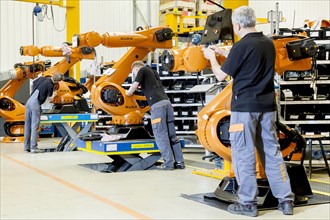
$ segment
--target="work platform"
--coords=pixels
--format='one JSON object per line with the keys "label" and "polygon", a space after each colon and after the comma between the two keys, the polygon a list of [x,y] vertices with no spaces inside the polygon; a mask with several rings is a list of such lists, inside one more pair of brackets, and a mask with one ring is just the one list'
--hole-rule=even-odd
{"label": "work platform", "polygon": [[87,133],[91,127],[94,122],[98,121],[98,114],[83,113],[79,114],[75,113],[73,114],[42,114],[40,118],[40,124],[47,123],[53,123],[62,136],[61,142],[58,146],[54,151],[72,151],[76,149],[76,141],[78,140],[78,136]]}
{"label": "work platform", "polygon": [[[86,167],[102,172],[121,172],[128,171],[145,170],[155,168],[157,162],[161,157],[160,151],[154,139],[128,140],[123,140],[110,142],[98,141],[84,141],[79,139],[75,142],[79,150],[102,155],[106,155],[114,161],[108,163],[90,164],[83,164],[82,166]],[[180,141],[182,147],[184,147],[184,140]]]}

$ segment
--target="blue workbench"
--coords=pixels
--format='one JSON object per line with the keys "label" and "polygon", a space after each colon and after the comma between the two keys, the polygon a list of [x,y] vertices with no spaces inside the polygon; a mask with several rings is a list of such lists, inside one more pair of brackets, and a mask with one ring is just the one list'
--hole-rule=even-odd
{"label": "blue workbench", "polygon": [[75,142],[79,150],[85,151],[98,154],[107,155],[129,154],[142,153],[146,152],[147,153],[159,152],[159,150],[156,143],[154,139],[144,140],[125,140],[108,142],[98,141],[84,141],[79,139]]}
{"label": "blue workbench", "polygon": [[[71,114],[42,114],[40,118],[40,124],[47,123],[53,123],[63,137],[59,145],[54,151],[71,151],[76,149],[76,141],[78,140],[78,136],[86,133],[90,130],[91,126],[94,122],[98,121],[98,115],[89,113],[75,113]],[[79,132],[77,128],[80,128],[83,127]]]}
{"label": "blue workbench", "polygon": [[[149,169],[155,167],[156,163],[161,157],[160,151],[154,139],[127,140],[111,141],[113,142],[105,141],[85,141],[78,139],[76,143],[78,150],[84,151],[97,154],[106,155],[114,161],[108,163],[88,164],[81,165],[98,171],[105,172],[118,172],[129,171],[144,170]],[[184,147],[184,140],[180,140],[181,146]]]}

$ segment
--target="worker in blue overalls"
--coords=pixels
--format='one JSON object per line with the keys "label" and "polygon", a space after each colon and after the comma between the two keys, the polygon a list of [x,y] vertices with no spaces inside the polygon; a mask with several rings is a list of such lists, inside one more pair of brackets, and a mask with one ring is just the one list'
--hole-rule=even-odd
{"label": "worker in blue overalls", "polygon": [[42,150],[37,148],[38,142],[37,144],[38,138],[38,132],[40,121],[41,110],[41,106],[49,96],[50,97],[53,95],[54,85],[63,79],[63,75],[59,73],[55,73],[52,77],[40,77],[33,81],[33,90],[26,104],[25,120],[24,129],[24,150],[28,152],[35,153],[39,153],[43,152]]}
{"label": "worker in blue overalls", "polygon": [[[229,52],[213,46],[203,49],[205,58],[209,59],[214,73],[218,80],[222,81],[229,75],[233,77],[232,97],[231,102],[230,136],[232,161],[237,182],[239,186],[238,194],[238,203],[229,205],[228,208],[229,213],[251,216],[258,216],[257,203],[257,198],[258,190],[256,178],[256,167],[255,148],[262,159],[268,180],[273,194],[279,201],[278,209],[286,215],[293,215],[293,202],[294,196],[291,189],[290,181],[282,155],[276,134],[275,122],[276,118],[276,109],[274,87],[274,76],[275,72],[274,68],[276,55],[274,45],[271,39],[259,32],[255,29],[256,19],[253,9],[247,6],[243,6],[236,9],[232,15],[233,31],[242,39],[235,43]],[[216,60],[215,53],[228,57],[221,67]]]}
{"label": "worker in blue overalls", "polygon": [[132,65],[132,73],[135,79],[132,85],[126,93],[127,97],[133,95],[134,92],[140,85],[150,107],[152,129],[158,147],[164,160],[164,163],[161,169],[166,170],[181,169],[185,168],[180,140],[177,138],[174,123],[174,111],[166,93],[165,93],[161,82],[158,73],[149,67],[146,67],[142,61],[135,61]]}

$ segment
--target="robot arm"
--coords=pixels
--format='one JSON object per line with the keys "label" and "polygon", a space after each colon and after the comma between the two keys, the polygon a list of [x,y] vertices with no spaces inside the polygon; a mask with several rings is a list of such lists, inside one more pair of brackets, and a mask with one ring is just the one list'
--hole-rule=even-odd
{"label": "robot arm", "polygon": [[[197,72],[201,71],[206,68],[211,68],[211,65],[208,59],[205,59],[202,50],[204,46],[192,46],[182,49],[178,49],[166,50],[162,53],[161,60],[164,70],[174,72],[180,71]],[[216,58],[219,64],[222,65],[226,58],[225,56],[217,54]],[[221,49],[230,50],[230,47],[225,46]]]}
{"label": "robot arm", "polygon": [[[66,57],[57,63],[42,74],[43,76],[48,77],[52,76],[55,73],[60,73],[64,75],[72,66],[83,59],[95,59],[95,52],[94,48],[86,47],[86,46],[74,48],[66,46],[58,47],[46,46],[39,48],[35,46],[22,46],[20,49],[21,55],[31,56],[42,55],[48,57]],[[50,101],[56,105],[70,104],[74,103],[75,99],[80,97],[88,91],[83,85],[70,77],[66,77],[63,81],[59,82],[57,88],[56,96]]]}
{"label": "robot arm", "polygon": [[13,98],[17,91],[25,81],[26,80],[30,78],[34,78],[40,73],[44,71],[45,71],[45,62],[43,61],[37,61],[33,63],[31,62],[25,62],[24,64],[18,63],[14,65],[14,69],[1,73],[0,72],[1,80],[2,81],[10,79],[0,90],[0,94]]}
{"label": "robot arm", "polygon": [[[38,61],[33,63],[29,62],[22,64],[15,64],[15,69],[11,70],[9,75],[11,80],[8,81],[0,90],[0,116],[5,120],[5,124],[4,129],[6,134],[10,137],[17,137],[23,135],[23,130],[25,114],[25,106],[13,98],[18,90],[27,79],[31,78],[35,78],[37,75],[45,70],[45,62],[41,61]],[[5,137],[3,142],[6,142],[12,138]]]}
{"label": "robot arm", "polygon": [[97,109],[101,109],[106,112],[112,115],[112,123],[117,124],[126,125],[141,124],[144,113],[148,111],[149,107],[139,105],[139,101],[144,101],[147,99],[143,96],[139,96],[135,95],[128,97],[125,90],[121,86],[131,71],[131,65],[134,61],[141,60],[151,51],[153,51],[157,48],[163,48],[168,49],[172,47],[172,37],[173,33],[171,29],[162,27],[155,27],[132,33],[106,33],[101,36],[95,32],[87,32],[89,33],[75,35],[73,42],[75,42],[75,46],[85,46],[94,47],[101,44],[106,47],[131,47],[128,52],[111,67],[113,71],[108,75],[104,75],[94,83],[91,89],[91,98],[92,102]]}

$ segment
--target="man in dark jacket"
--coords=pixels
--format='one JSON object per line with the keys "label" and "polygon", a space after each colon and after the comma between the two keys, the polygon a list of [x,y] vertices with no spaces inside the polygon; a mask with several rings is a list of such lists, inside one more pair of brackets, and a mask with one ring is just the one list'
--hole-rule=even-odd
{"label": "man in dark jacket", "polygon": [[30,96],[26,104],[25,120],[24,131],[24,150],[28,152],[35,153],[39,153],[43,151],[39,149],[37,147],[38,136],[38,132],[40,121],[41,110],[41,106],[49,96],[50,98],[53,94],[54,83],[57,83],[63,79],[63,75],[59,73],[55,73],[52,77],[40,77],[36,79],[33,83],[33,91]]}
{"label": "man in dark jacket", "polygon": [[[232,20],[234,31],[241,39],[232,48],[230,53],[214,46],[203,49],[205,58],[209,59],[214,73],[219,81],[223,80],[228,75],[233,76],[233,85],[232,89],[230,133],[232,161],[236,178],[239,188],[237,194],[239,199],[237,204],[232,204],[228,206],[228,211],[234,214],[238,214],[250,216],[258,216],[257,203],[257,198],[258,190],[256,178],[256,168],[255,147],[261,159],[273,194],[278,200],[279,204],[278,209],[286,215],[293,215],[293,194],[291,188],[290,181],[277,139],[275,124],[276,115],[274,87],[274,82],[275,48],[272,40],[255,29],[256,19],[253,9],[247,6],[243,6],[236,9],[232,16]],[[215,57],[215,52],[228,57],[222,66],[219,65]]]}
{"label": "man in dark jacket", "polygon": [[148,67],[145,67],[143,61],[137,61],[132,64],[132,73],[135,79],[131,87],[126,93],[127,97],[133,95],[134,91],[140,86],[145,95],[150,106],[151,119],[152,127],[155,139],[158,147],[164,160],[164,163],[162,169],[166,170],[181,169],[185,168],[181,146],[180,142],[176,136],[176,133],[174,123],[174,111],[166,93],[165,93],[161,82],[159,76],[156,71]]}

